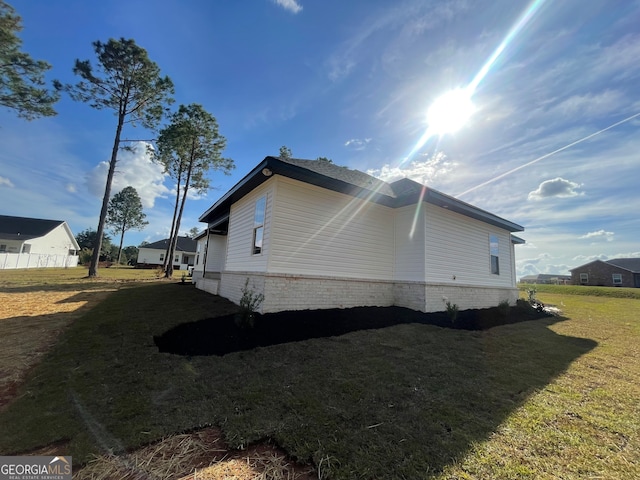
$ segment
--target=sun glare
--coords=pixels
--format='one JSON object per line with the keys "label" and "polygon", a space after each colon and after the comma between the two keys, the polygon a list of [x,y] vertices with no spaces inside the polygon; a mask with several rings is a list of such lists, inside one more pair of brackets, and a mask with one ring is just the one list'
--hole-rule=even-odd
{"label": "sun glare", "polygon": [[474,112],[475,109],[471,100],[469,92],[465,89],[456,89],[448,92],[437,98],[428,110],[427,115],[428,128],[431,133],[438,135],[442,135],[454,133],[460,129],[467,121]]}

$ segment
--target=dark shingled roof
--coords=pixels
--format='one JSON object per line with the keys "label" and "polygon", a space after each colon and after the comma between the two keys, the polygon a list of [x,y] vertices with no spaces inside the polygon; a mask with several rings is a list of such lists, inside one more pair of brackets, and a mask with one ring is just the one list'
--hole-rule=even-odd
{"label": "dark shingled roof", "polygon": [[606,263],[628,270],[634,273],[640,273],[640,258],[617,258],[615,259],[607,260]]}
{"label": "dark shingled roof", "polygon": [[391,197],[395,197],[395,193],[389,184],[366,173],[356,170],[349,169],[348,167],[340,166],[325,160],[309,160],[288,158],[290,159],[277,158],[282,162],[301,167],[324,176],[338,180]]}
{"label": "dark shingled roof", "polygon": [[59,220],[50,220],[0,215],[0,238],[8,240],[27,240],[44,236],[64,222]]}
{"label": "dark shingled roof", "polygon": [[274,175],[279,175],[393,208],[398,208],[423,201],[478,220],[494,225],[512,232],[523,231],[523,227],[491,213],[425,186],[406,178],[390,183],[383,181],[363,172],[336,165],[329,161],[323,160],[286,159],[268,156],[204,213],[200,217],[200,221],[208,223],[210,228],[217,227],[222,228],[228,220],[231,205],[240,199]]}
{"label": "dark shingled roof", "polygon": [[[196,241],[189,237],[185,237],[179,236],[177,242],[176,247],[176,251],[189,252],[196,252],[197,245]],[[169,239],[165,239],[141,246],[140,248],[156,249],[161,250],[166,250],[168,243]]]}

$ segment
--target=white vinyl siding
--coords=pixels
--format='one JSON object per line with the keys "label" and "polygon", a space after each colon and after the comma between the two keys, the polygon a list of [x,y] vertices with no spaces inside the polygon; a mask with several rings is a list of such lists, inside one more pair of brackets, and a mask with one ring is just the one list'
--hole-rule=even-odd
{"label": "white vinyl siding", "polygon": [[227,238],[226,236],[218,235],[210,235],[208,242],[209,242],[206,254],[206,265],[205,267],[207,272],[221,272],[224,268],[224,263],[226,254]]}
{"label": "white vinyl siding", "polygon": [[509,287],[515,286],[511,265],[514,261],[511,248],[499,248],[500,275],[491,274],[491,261],[489,253],[488,235],[496,236],[500,245],[505,246],[510,244],[510,232],[430,204],[426,204],[426,230],[425,234],[426,262],[425,266],[427,282]]}
{"label": "white vinyl siding", "polygon": [[73,242],[71,233],[65,228],[65,224],[63,223],[58,226],[42,237],[34,238],[29,240],[30,248],[30,253],[34,254],[34,253],[55,255],[69,255],[69,250],[75,250],[75,246]]}
{"label": "white vinyl siding", "polygon": [[270,233],[269,272],[280,273],[389,280],[393,279],[394,259],[394,211],[390,208],[290,179],[277,176],[277,189]]}
{"label": "white vinyl siding", "polygon": [[[231,206],[229,219],[228,244],[225,270],[232,271],[249,271],[262,272],[266,271],[269,256],[270,230],[274,179],[271,179]],[[256,201],[262,196],[266,197],[266,209],[264,219],[262,251],[262,255],[253,255],[255,211]]]}
{"label": "white vinyl siding", "polygon": [[394,280],[415,281],[425,281],[425,243],[424,204],[422,204],[416,213],[417,205],[411,205],[396,210],[395,221],[395,247],[396,251]]}

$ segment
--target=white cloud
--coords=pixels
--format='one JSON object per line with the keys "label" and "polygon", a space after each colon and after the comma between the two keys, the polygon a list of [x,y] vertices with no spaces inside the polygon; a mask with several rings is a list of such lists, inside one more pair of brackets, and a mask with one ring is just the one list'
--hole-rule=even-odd
{"label": "white cloud", "polygon": [[3,186],[9,187],[13,189],[14,185],[11,181],[10,179],[0,176],[0,187]]}
{"label": "white cloud", "polygon": [[361,139],[352,138],[354,139],[347,140],[344,145],[346,147],[352,150],[359,151],[364,150],[371,141],[373,139],[369,138]]}
{"label": "white cloud", "polygon": [[551,197],[560,197],[560,198],[577,196],[582,193],[576,190],[582,185],[565,179],[557,177],[554,179],[543,181],[536,190],[529,193],[528,198],[530,200],[538,200]]}
{"label": "white cloud", "polygon": [[272,0],[272,1],[286,10],[287,10],[295,14],[299,13],[304,8],[295,0]]}
{"label": "white cloud", "polygon": [[581,239],[587,239],[600,240],[613,241],[615,233],[607,231],[601,229],[601,230],[590,232],[586,234],[579,237]]}
{"label": "white cloud", "polygon": [[[133,146],[133,151],[124,151],[120,153],[112,183],[111,195],[114,195],[129,185],[135,188],[145,208],[153,208],[156,197],[166,197],[170,190],[163,183],[166,176],[163,172],[162,167],[152,162],[146,150],[146,143],[139,142]],[[100,198],[104,195],[105,184],[109,165],[106,161],[101,163],[89,172],[86,178],[87,187],[92,194]]]}
{"label": "white cloud", "polygon": [[443,152],[438,152],[426,161],[415,161],[406,166],[394,166],[386,164],[379,169],[366,170],[368,174],[376,177],[388,182],[392,182],[404,178],[409,178],[425,185],[432,183],[437,178],[443,176],[449,173],[455,165],[453,162],[449,162]]}
{"label": "white cloud", "polygon": [[68,183],[65,187],[65,190],[70,193],[76,193],[77,191],[76,185],[72,183]]}
{"label": "white cloud", "polygon": [[573,261],[579,262],[582,264],[591,262],[597,260],[604,260],[602,261],[609,259],[608,255],[602,254],[598,254],[594,255],[591,255],[587,256],[583,255],[579,255],[572,258]]}

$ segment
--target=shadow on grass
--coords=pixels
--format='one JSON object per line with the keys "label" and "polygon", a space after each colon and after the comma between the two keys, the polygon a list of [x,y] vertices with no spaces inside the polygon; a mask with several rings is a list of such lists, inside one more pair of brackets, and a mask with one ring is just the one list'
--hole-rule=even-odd
{"label": "shadow on grass", "polygon": [[18,453],[66,438],[75,463],[86,462],[93,454],[132,449],[171,434],[212,424],[221,426],[230,445],[239,447],[270,438],[299,461],[312,463],[332,478],[428,478],[463,456],[476,444],[487,439],[514,410],[597,345],[591,340],[558,335],[549,328],[558,317],[519,323],[481,331],[457,330],[416,323],[353,332],[338,336],[291,342],[218,356],[183,356],[160,353],[152,339],[185,322],[232,314],[238,309],[222,298],[172,284],[155,284],[117,291],[68,329],[56,347],[33,372],[19,399],[0,415],[0,454]]}

